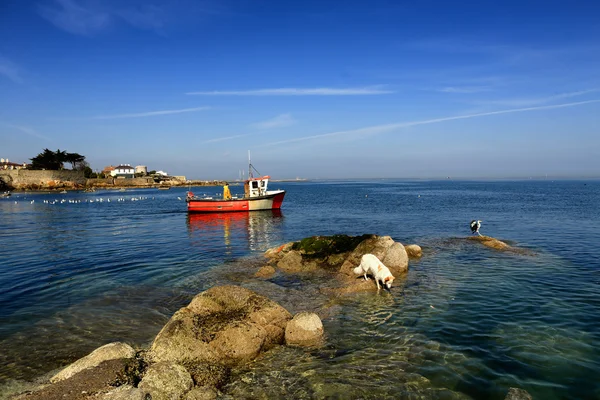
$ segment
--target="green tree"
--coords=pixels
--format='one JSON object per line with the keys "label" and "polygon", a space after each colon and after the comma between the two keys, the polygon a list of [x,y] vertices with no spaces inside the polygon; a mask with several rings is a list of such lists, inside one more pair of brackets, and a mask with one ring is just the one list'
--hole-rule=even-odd
{"label": "green tree", "polygon": [[64,169],[64,163],[70,163],[73,170],[84,170],[84,168],[89,166],[85,161],[85,157],[77,153],[68,153],[59,149],[55,152],[52,151],[46,148],[43,152],[30,159],[32,161],[30,168],[35,170],[39,170],[43,169],[48,170],[60,170]]}

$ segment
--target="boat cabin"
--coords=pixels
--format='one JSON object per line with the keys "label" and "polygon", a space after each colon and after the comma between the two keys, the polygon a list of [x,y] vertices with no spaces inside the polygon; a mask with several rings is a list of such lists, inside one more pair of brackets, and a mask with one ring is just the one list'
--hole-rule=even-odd
{"label": "boat cabin", "polygon": [[263,196],[267,195],[268,179],[269,181],[270,176],[263,176],[261,177],[251,178],[245,181],[244,186],[244,193],[246,198],[251,198]]}

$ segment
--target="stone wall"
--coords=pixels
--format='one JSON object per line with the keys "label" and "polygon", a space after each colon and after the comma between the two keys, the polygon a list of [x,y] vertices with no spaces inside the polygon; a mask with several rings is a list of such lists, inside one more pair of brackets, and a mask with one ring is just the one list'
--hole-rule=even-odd
{"label": "stone wall", "polygon": [[72,189],[81,188],[86,184],[86,180],[82,171],[62,170],[58,171],[40,170],[42,171],[21,169],[22,170],[4,170],[0,171],[0,176],[5,183],[16,190],[37,190]]}

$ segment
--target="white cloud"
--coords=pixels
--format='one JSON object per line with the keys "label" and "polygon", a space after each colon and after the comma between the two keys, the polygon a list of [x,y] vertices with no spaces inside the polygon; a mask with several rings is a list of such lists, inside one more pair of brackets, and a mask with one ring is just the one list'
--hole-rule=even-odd
{"label": "white cloud", "polygon": [[600,102],[600,99],[591,100],[571,103],[513,109],[479,113],[450,117],[444,117],[426,120],[391,124],[373,126],[352,130],[335,132],[309,136],[275,142],[271,142],[264,145],[267,146],[290,143],[343,135],[366,135],[377,134],[395,131],[404,128],[415,126],[439,123],[449,121],[474,118],[495,115],[553,109],[571,107]]}
{"label": "white cloud", "polygon": [[206,144],[207,143],[212,143],[230,140],[246,136],[250,135],[250,133],[246,134],[241,134],[232,136],[224,137],[217,138],[211,139],[201,142],[202,143]]}
{"label": "white cloud", "polygon": [[0,56],[0,74],[6,77],[16,83],[22,83],[22,79],[20,75],[20,71],[18,67],[14,63],[7,59]]}
{"label": "white cloud", "polygon": [[57,27],[71,33],[81,35],[91,35],[101,31],[108,27],[111,23],[112,17],[108,12],[99,9],[87,8],[79,4],[74,0],[55,0],[57,7],[46,6],[38,5],[38,11],[41,16],[49,21]]}
{"label": "white cloud", "polygon": [[478,104],[496,105],[500,106],[515,107],[522,107],[533,106],[552,102],[558,100],[574,97],[581,96],[589,93],[593,93],[599,91],[599,89],[587,89],[589,90],[584,90],[573,92],[562,93],[545,97],[531,98],[510,99],[504,100],[496,100],[481,102]]}
{"label": "white cloud", "polygon": [[445,93],[470,94],[473,93],[477,93],[491,90],[491,86],[452,86],[448,87],[444,87],[438,91]]}
{"label": "white cloud", "polygon": [[393,91],[387,90],[375,85],[375,87],[341,88],[281,88],[267,89],[245,90],[223,91],[210,91],[188,92],[187,95],[210,95],[233,96],[319,96],[336,96],[359,95],[373,95],[394,93]]}
{"label": "white cloud", "polygon": [[289,112],[285,114],[281,114],[271,119],[257,123],[253,124],[252,126],[259,129],[269,129],[280,128],[292,125],[297,122]]}
{"label": "white cloud", "polygon": [[16,125],[2,122],[0,122],[1,125],[11,128],[15,129],[30,136],[48,141],[52,140],[48,137],[41,134],[40,134],[33,129],[25,126]]}
{"label": "white cloud", "polygon": [[165,115],[183,113],[201,111],[207,110],[212,107],[194,107],[196,108],[191,108],[172,110],[168,110],[154,111],[138,113],[122,114],[103,116],[97,116],[91,118],[93,119],[111,119],[130,118],[147,117],[161,115]]}

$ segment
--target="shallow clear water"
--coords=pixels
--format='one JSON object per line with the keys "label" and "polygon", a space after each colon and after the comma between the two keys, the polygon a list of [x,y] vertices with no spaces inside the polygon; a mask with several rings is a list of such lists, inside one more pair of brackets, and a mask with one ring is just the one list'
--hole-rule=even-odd
{"label": "shallow clear water", "polygon": [[[218,284],[241,284],[276,299],[291,311],[313,310],[322,315],[327,335],[326,347],[309,351],[285,348],[271,352],[237,373],[240,379],[226,389],[229,397],[310,398],[503,398],[510,386],[525,388],[536,398],[553,399],[600,398],[600,261],[600,182],[531,182],[413,182],[385,180],[272,183],[272,187],[288,190],[281,213],[266,212],[188,217],[183,200],[185,189],[56,194],[16,194],[0,201],[0,397],[13,387],[59,367],[108,342],[119,340],[145,347],[175,311],[202,290]],[[411,261],[409,272],[389,293],[362,293],[331,301],[318,290],[325,276],[291,277],[279,274],[266,282],[251,278],[263,250],[302,237],[337,233],[390,235],[399,242],[421,244],[426,255],[419,261]],[[483,219],[481,232],[530,250],[533,256],[498,252],[465,240],[470,219]],[[214,187],[194,190],[215,195],[221,189]],[[233,194],[243,191],[241,186],[231,186]]]}

